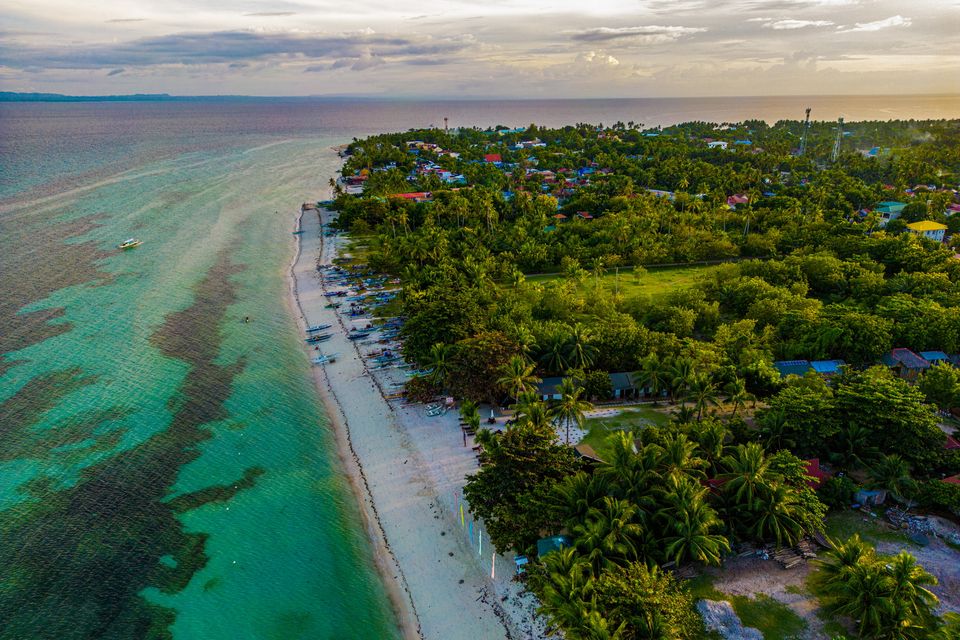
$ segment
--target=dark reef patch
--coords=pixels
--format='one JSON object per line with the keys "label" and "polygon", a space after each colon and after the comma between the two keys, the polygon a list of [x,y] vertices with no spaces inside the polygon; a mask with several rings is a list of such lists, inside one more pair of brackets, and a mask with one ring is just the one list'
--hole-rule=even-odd
{"label": "dark reef patch", "polygon": [[[49,219],[26,221],[15,215],[0,220],[0,237],[4,237],[4,251],[0,252],[0,273],[4,273],[4,295],[0,297],[0,376],[17,362],[3,359],[3,355],[71,330],[70,323],[51,324],[50,321],[62,316],[63,308],[50,308],[28,313],[18,313],[22,308],[47,296],[60,289],[89,282],[105,283],[112,276],[98,268],[97,261],[112,254],[98,248],[93,241],[70,243],[63,241],[83,235],[99,225],[100,216],[89,216],[53,225]],[[58,246],[56,251],[38,251],[37,247]]]}
{"label": "dark reef patch", "polygon": [[[152,340],[167,355],[192,365],[179,391],[178,409],[168,428],[130,450],[85,469],[75,487],[46,494],[42,500],[26,503],[0,514],[0,565],[7,575],[0,583],[0,638],[7,640],[28,638],[87,639],[168,639],[175,612],[149,603],[138,594],[145,588],[154,587],[165,593],[177,593],[206,562],[206,535],[186,532],[177,517],[178,511],[229,498],[254,484],[262,469],[248,469],[240,481],[168,499],[180,469],[200,455],[200,444],[212,436],[205,425],[228,417],[224,405],[243,362],[225,366],[214,364],[221,344],[221,326],[235,294],[230,275],[236,271],[225,251],[197,287],[194,305],[167,318]],[[49,482],[37,481],[30,487],[33,492],[50,489]],[[78,420],[75,436],[90,425],[88,420]],[[165,556],[173,557],[174,563],[160,561]]]}

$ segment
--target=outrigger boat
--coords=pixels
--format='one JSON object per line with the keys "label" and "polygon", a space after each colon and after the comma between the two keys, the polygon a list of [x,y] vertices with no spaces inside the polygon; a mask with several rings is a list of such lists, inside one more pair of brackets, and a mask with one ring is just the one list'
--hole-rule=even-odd
{"label": "outrigger boat", "polygon": [[307,327],[306,332],[310,333],[327,329],[332,327],[332,324],[321,324],[318,325]]}
{"label": "outrigger boat", "polygon": [[370,332],[357,332],[347,336],[349,340],[358,340],[363,339],[369,337]]}
{"label": "outrigger boat", "polygon": [[312,362],[315,364],[324,365],[330,363],[336,362],[338,354],[325,354],[312,359]]}
{"label": "outrigger boat", "polygon": [[305,342],[310,343],[315,343],[325,341],[331,338],[333,334],[322,334],[311,336],[305,339]]}
{"label": "outrigger boat", "polygon": [[123,242],[118,245],[118,249],[125,250],[135,248],[141,245],[142,241],[138,239],[131,238]]}

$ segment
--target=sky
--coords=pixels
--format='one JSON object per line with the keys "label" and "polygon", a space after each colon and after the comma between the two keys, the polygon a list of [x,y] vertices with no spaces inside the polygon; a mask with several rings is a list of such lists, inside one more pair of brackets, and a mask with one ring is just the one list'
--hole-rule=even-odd
{"label": "sky", "polygon": [[137,93],[279,95],[333,95],[464,98],[577,98],[960,93],[960,0],[377,0],[2,0],[0,10],[0,90],[51,92],[84,95]]}

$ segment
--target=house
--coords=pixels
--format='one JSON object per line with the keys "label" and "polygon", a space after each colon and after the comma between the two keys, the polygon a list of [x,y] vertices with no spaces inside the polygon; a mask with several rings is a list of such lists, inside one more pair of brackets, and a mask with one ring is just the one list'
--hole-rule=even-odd
{"label": "house", "polygon": [[804,461],[806,465],[806,474],[814,479],[809,482],[809,486],[816,489],[833,475],[831,473],[821,468],[820,463],[818,458],[813,458]]}
{"label": "house", "polygon": [[561,213],[557,213],[552,217],[559,222],[562,222],[567,220],[567,216],[566,215]]}
{"label": "house", "polygon": [[735,208],[739,205],[749,203],[749,197],[745,194],[735,194],[728,197],[726,202],[729,207]]}
{"label": "house", "polygon": [[944,446],[945,450],[956,450],[960,449],[960,441],[958,441],[953,437],[948,434]]}
{"label": "house", "polygon": [[900,377],[907,380],[914,380],[918,377],[920,373],[931,367],[930,363],[919,355],[908,349],[904,348],[895,348],[889,353],[883,355],[881,359],[882,363],[891,368],[896,370]]}
{"label": "house", "polygon": [[880,203],[874,208],[880,217],[879,223],[881,227],[885,226],[890,221],[899,218],[906,206],[906,203],[894,201],[885,201]]}
{"label": "house", "polygon": [[940,363],[950,364],[950,357],[945,353],[941,351],[923,351],[918,354],[933,365]]}
{"label": "house", "polygon": [[414,202],[427,202],[432,200],[432,193],[428,192],[410,192],[408,193],[403,193],[391,194],[391,197],[399,198],[413,201]]}
{"label": "house", "polygon": [[728,143],[727,141],[712,141],[707,143],[708,148],[715,149],[727,149]]}
{"label": "house", "polygon": [[838,374],[841,372],[841,367],[845,365],[844,360],[822,360],[820,361],[811,361],[810,364],[811,368],[819,374],[826,377]]}
{"label": "house", "polygon": [[788,361],[775,361],[773,364],[780,374],[781,378],[785,378],[790,375],[796,375],[801,377],[811,370],[811,363],[807,360],[792,360]]}
{"label": "house", "polygon": [[583,220],[592,220],[593,216],[588,212],[584,211],[579,211],[575,214],[575,218],[576,217]]}
{"label": "house", "polygon": [[943,479],[941,481],[949,484],[960,485],[960,474],[955,475]]}
{"label": "house", "polygon": [[580,443],[573,446],[575,458],[583,460],[588,464],[598,464],[604,462],[599,457],[595,450],[588,444]]}
{"label": "house", "polygon": [[502,159],[501,154],[484,154],[484,162],[489,163],[498,164],[502,164]]}
{"label": "house", "polygon": [[560,400],[562,396],[559,392],[559,388],[562,382],[563,378],[559,377],[552,377],[548,378],[544,378],[541,382],[537,384],[537,394],[543,401],[554,400]]}
{"label": "house", "polygon": [[945,232],[948,226],[942,224],[927,220],[908,224],[907,228],[909,232],[938,242],[943,242]]}
{"label": "house", "polygon": [[632,372],[628,372],[608,373],[610,380],[613,398],[620,399],[636,397],[639,392],[639,388]]}
{"label": "house", "polygon": [[560,535],[556,535],[540,539],[537,542],[537,555],[542,558],[546,554],[563,549],[561,548],[572,546],[572,541],[568,536]]}

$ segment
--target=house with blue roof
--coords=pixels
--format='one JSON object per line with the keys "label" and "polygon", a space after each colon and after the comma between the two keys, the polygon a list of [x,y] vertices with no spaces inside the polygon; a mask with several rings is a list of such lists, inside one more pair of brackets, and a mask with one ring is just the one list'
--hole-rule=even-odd
{"label": "house with blue roof", "polygon": [[805,375],[808,371],[812,370],[810,361],[806,360],[791,360],[787,361],[775,361],[773,364],[780,374],[783,379],[790,375],[794,375],[801,376]]}
{"label": "house with blue roof", "polygon": [[906,205],[906,203],[895,201],[885,201],[880,203],[874,208],[880,217],[879,225],[882,227],[886,225],[889,221],[894,220],[900,217]]}
{"label": "house with blue roof", "polygon": [[812,369],[821,375],[827,377],[841,373],[841,367],[845,365],[844,360],[822,360],[818,361],[811,361],[810,365]]}
{"label": "house with blue roof", "polygon": [[924,359],[933,365],[940,363],[950,363],[950,358],[944,351],[922,351],[918,354]]}
{"label": "house with blue roof", "polygon": [[881,357],[881,362],[885,365],[896,371],[898,376],[906,380],[915,381],[922,372],[930,368],[931,363],[919,355],[908,349],[904,348],[896,348]]}

